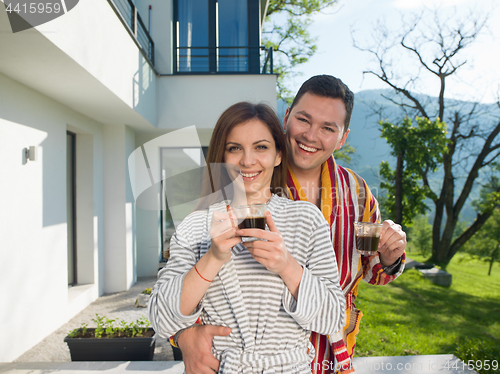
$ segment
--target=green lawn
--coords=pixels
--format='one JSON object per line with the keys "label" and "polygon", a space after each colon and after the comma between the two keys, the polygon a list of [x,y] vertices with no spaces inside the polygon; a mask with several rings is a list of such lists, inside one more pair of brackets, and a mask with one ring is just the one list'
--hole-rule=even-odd
{"label": "green lawn", "polygon": [[[371,286],[362,281],[355,305],[364,312],[355,352],[355,356],[394,356],[418,354],[422,355],[455,353],[458,340],[484,338],[494,342],[494,346],[500,346],[500,265],[495,262],[491,276],[487,276],[488,264],[459,253],[453,259],[446,269],[453,277],[451,287],[447,288],[435,285],[423,278],[417,270],[408,270],[396,280],[387,286]],[[408,256],[417,261],[425,260],[420,256],[412,253]]]}

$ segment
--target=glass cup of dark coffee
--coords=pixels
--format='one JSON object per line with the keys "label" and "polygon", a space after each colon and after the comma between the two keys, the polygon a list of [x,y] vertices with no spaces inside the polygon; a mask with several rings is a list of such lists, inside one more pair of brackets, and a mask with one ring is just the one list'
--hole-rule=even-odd
{"label": "glass cup of dark coffee", "polygon": [[368,256],[375,255],[377,252],[380,237],[382,226],[383,225],[378,223],[360,222],[355,222],[354,225],[355,231],[356,245],[357,253],[363,255]]}
{"label": "glass cup of dark coffee", "polygon": [[[265,222],[265,213],[267,210],[267,204],[254,204],[252,205],[247,205],[232,207],[231,209],[233,212],[236,219],[237,223],[239,229],[260,229],[265,230],[266,225]],[[245,242],[259,240],[254,237],[242,237],[242,241]]]}

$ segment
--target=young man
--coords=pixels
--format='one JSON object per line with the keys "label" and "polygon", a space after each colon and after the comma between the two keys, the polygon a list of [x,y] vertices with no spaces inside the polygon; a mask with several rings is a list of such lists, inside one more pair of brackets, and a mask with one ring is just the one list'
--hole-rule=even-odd
{"label": "young man", "polygon": [[[289,154],[289,167],[288,184],[290,197],[295,200],[307,200],[318,206],[331,228],[331,235],[340,277],[340,283],[346,299],[347,325],[335,336],[325,337],[312,332],[311,339],[317,353],[311,367],[313,374],[325,374],[337,371],[348,373],[353,371],[352,357],[362,313],[355,308],[354,302],[361,279],[375,285],[387,284],[401,274],[404,268],[406,237],[400,226],[389,220],[384,221],[377,254],[373,256],[360,256],[355,252],[353,225],[355,221],[375,222],[380,220],[378,204],[363,179],[352,171],[336,165],[332,153],[343,146],[349,134],[348,128],[354,103],[354,95],[342,81],[332,76],[322,75],[313,77],[306,81],[299,90],[291,106],[286,112],[284,120]],[[219,363],[210,352],[213,336],[230,334],[230,329],[219,326],[196,326],[176,334],[175,339],[182,351],[187,374],[212,373],[217,372]]]}

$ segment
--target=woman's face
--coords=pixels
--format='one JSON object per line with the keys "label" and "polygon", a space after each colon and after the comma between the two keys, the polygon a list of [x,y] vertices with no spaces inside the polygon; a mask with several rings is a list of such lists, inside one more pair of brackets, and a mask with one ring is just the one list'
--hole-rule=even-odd
{"label": "woman's face", "polygon": [[[271,133],[266,125],[260,120],[254,119],[249,121],[235,126],[229,133],[226,140],[224,158],[224,163],[235,165],[244,183],[245,190],[248,203],[264,203],[271,197],[270,188],[274,167],[281,163],[281,152],[277,152],[275,143]],[[237,173],[233,170],[233,174]]]}

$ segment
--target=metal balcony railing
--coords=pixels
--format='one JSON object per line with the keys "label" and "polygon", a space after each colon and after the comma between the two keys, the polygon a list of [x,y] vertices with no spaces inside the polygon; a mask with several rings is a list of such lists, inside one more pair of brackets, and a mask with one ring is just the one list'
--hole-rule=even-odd
{"label": "metal balcony railing", "polygon": [[[177,47],[175,72],[179,74],[214,73],[218,73],[222,74],[226,73],[248,73],[273,74],[273,52],[272,48],[258,47],[232,46],[230,47]],[[264,51],[264,55],[260,55],[260,50]]]}
{"label": "metal balcony railing", "polygon": [[150,63],[154,66],[154,43],[137,10],[137,9],[131,0],[107,0],[112,4],[119,15],[120,15],[123,22],[129,29],[136,42]]}

